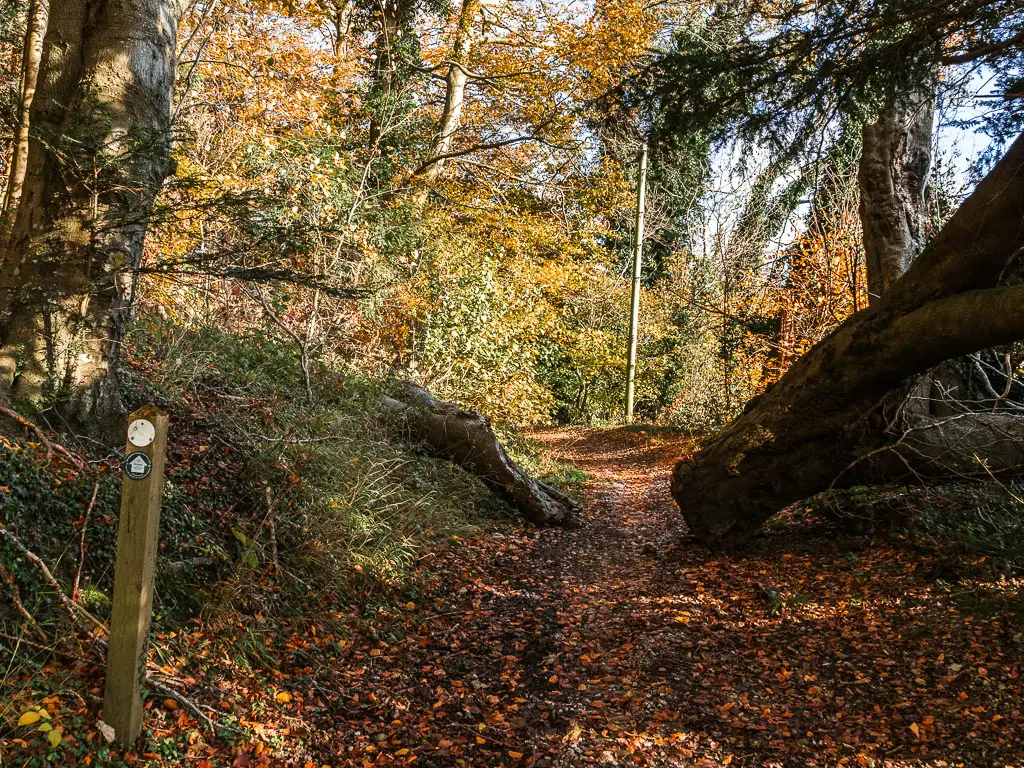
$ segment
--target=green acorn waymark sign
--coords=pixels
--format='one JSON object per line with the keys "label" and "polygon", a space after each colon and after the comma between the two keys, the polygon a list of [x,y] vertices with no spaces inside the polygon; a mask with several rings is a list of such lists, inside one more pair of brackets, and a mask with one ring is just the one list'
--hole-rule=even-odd
{"label": "green acorn waymark sign", "polygon": [[147,454],[142,452],[133,452],[125,459],[125,471],[128,477],[134,480],[144,480],[149,476],[153,468],[153,462]]}

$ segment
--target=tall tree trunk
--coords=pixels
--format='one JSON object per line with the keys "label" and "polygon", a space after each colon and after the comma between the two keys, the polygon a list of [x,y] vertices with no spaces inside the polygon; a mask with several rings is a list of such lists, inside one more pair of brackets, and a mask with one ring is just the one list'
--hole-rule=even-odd
{"label": "tall tree trunk", "polygon": [[750,404],[722,435],[692,458],[678,463],[673,475],[672,491],[693,534],[713,547],[741,543],[780,508],[834,485],[853,482],[855,466],[873,453],[887,448],[895,439],[888,428],[895,415],[885,407],[910,378],[948,359],[1024,338],[1024,284],[1005,285],[1007,275],[1019,269],[1024,250],[1024,137],[1020,137],[908,270],[879,300],[847,321],[798,361],[774,387]]}
{"label": "tall tree trunk", "polygon": [[11,166],[3,204],[3,220],[5,225],[15,213],[21,198],[25,177],[29,151],[29,137],[31,122],[31,111],[36,92],[43,48],[43,41],[48,23],[50,0],[32,0],[30,5],[23,54],[19,116],[18,126],[14,137]]}
{"label": "tall tree trunk", "polygon": [[[870,301],[877,301],[908,268],[921,251],[929,234],[929,211],[926,197],[932,165],[932,146],[938,73],[934,72],[912,87],[898,85],[890,87],[883,111],[876,121],[863,126],[862,154],[859,172],[860,209],[866,258]],[[920,377],[917,387],[909,388],[907,402],[901,407],[915,430],[927,427],[926,434],[941,435],[942,429],[931,417],[950,415],[951,410],[962,412],[999,399],[998,394],[990,394],[991,386],[983,371],[975,387],[957,369],[966,364],[979,365],[976,359],[969,357],[960,362],[951,361]],[[973,449],[963,424],[943,421],[961,446]],[[985,425],[978,423],[981,438],[986,431]],[[961,459],[951,465],[963,464]]]}
{"label": "tall tree trunk", "polygon": [[408,30],[414,13],[415,3],[411,0],[380,0],[380,28],[376,37],[373,70],[373,88],[379,102],[371,121],[369,132],[369,146],[373,149],[378,149],[394,106],[393,101],[396,89],[398,69],[401,62],[401,35]]}
{"label": "tall tree trunk", "polygon": [[352,0],[335,0],[332,6],[331,23],[334,28],[334,34],[332,42],[334,56],[340,56],[348,52],[346,43],[350,30],[350,22],[353,10]]}
{"label": "tall tree trunk", "polygon": [[445,101],[436,131],[429,145],[427,159],[417,171],[424,185],[415,195],[414,204],[417,210],[421,210],[426,202],[427,190],[440,176],[443,171],[454,141],[454,137],[460,126],[465,97],[465,90],[468,79],[468,67],[474,41],[476,37],[475,22],[481,11],[482,0],[463,0],[455,38],[445,80],[446,86]]}
{"label": "tall tree trunk", "polygon": [[864,124],[862,135],[862,155],[859,172],[861,218],[867,266],[869,301],[876,302],[906,270],[923,249],[928,233],[928,208],[926,198],[932,163],[932,141],[935,107],[935,81],[930,81],[912,88],[895,86],[890,88],[884,108],[875,122]]}
{"label": "tall tree trunk", "polygon": [[121,340],[131,310],[134,279],[155,197],[170,168],[170,105],[174,82],[177,22],[180,10],[177,0],[53,0],[40,70],[39,87],[31,111],[32,124],[23,195],[0,266],[0,393],[9,387],[14,399],[53,403],[71,423],[90,424],[121,414],[116,374]]}

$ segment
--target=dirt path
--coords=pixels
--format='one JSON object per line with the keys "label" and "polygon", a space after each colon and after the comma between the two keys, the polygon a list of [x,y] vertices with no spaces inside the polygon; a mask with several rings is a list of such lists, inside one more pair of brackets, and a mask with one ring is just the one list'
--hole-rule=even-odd
{"label": "dirt path", "polygon": [[839,766],[1024,766],[1021,626],[1011,617],[964,613],[929,577],[929,564],[884,544],[853,553],[826,527],[796,522],[764,540],[758,551],[742,559],[719,557],[682,541],[681,522],[668,494],[667,479],[672,462],[691,447],[680,437],[653,441],[621,431],[548,430],[535,436],[588,473],[585,526],[573,531],[522,530],[505,537],[482,536],[428,564],[439,575],[420,599],[376,636],[351,639],[329,685],[343,694],[322,711],[322,759],[342,765],[495,766]]}

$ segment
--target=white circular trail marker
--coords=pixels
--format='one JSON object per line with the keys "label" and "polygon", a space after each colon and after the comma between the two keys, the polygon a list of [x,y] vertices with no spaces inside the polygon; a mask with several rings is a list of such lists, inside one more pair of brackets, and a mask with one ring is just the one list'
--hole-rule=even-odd
{"label": "white circular trail marker", "polygon": [[140,419],[132,422],[129,427],[128,436],[129,441],[133,446],[140,447],[146,447],[153,443],[156,437],[156,429],[152,422],[145,419]]}

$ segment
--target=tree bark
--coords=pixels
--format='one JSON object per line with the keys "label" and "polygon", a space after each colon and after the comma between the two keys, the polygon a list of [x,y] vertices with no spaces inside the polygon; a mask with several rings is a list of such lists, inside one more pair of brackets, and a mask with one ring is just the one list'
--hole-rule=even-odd
{"label": "tree bark", "polygon": [[33,103],[24,190],[7,246],[0,257],[0,397],[8,387],[13,399],[52,404],[73,424],[93,424],[122,414],[117,382],[118,349],[130,314],[134,281],[154,200],[170,168],[170,105],[174,82],[176,34],[180,8],[177,0],[53,0],[40,69],[38,92]]}
{"label": "tree bark", "polygon": [[[860,208],[867,267],[870,301],[877,301],[906,270],[922,250],[930,233],[929,208],[926,196],[931,171],[933,128],[938,77],[933,71],[912,87],[905,84],[890,86],[885,106],[877,120],[863,126],[862,154],[859,172]],[[902,409],[910,421],[908,429],[926,428],[927,433],[937,435],[947,423],[952,433],[938,442],[946,444],[951,470],[973,460],[976,451],[990,444],[986,437],[987,425],[982,421],[977,422],[980,445],[975,445],[967,420],[937,421],[932,417],[960,414],[973,410],[987,410],[1000,400],[980,362],[980,355],[972,355],[957,361],[949,361],[920,378],[918,386],[910,388],[907,402]],[[954,444],[961,445],[966,454],[953,460],[951,449]],[[970,375],[964,375],[964,367],[974,367]],[[1001,378],[999,371],[993,371],[997,380]]]}
{"label": "tree bark", "polygon": [[392,102],[397,81],[397,70],[401,60],[400,38],[411,22],[415,8],[415,0],[380,0],[380,28],[376,37],[373,70],[374,87],[379,101],[376,112],[371,119],[369,134],[369,145],[372,149],[379,150],[385,127],[389,121],[389,113],[393,108]]}
{"label": "tree bark", "polygon": [[1024,338],[1024,285],[1001,285],[1024,257],[1024,137],[1020,137],[908,270],[869,308],[855,315],[800,359],[774,387],[750,404],[722,435],[692,458],[678,463],[672,478],[672,491],[693,534],[713,547],[741,544],[766,520],[783,507],[836,484],[852,482],[850,468],[893,443],[890,403],[911,378],[950,358]]}
{"label": "tree bark", "polygon": [[935,107],[935,85],[930,82],[914,88],[891,87],[884,108],[875,122],[864,124],[862,134],[862,154],[859,171],[860,203],[870,302],[876,302],[907,269],[923,248],[928,235],[928,208],[926,197],[932,162],[932,141]]}
{"label": "tree bark", "polygon": [[346,40],[349,35],[351,18],[353,11],[352,0],[335,0],[330,7],[332,12],[330,20],[334,30],[334,35],[332,41],[333,52],[335,56],[340,56],[347,52]]}
{"label": "tree bark", "polygon": [[463,0],[455,38],[445,80],[446,86],[445,101],[436,131],[430,142],[427,160],[419,174],[424,185],[415,195],[414,206],[421,211],[426,202],[427,188],[439,178],[446,164],[446,156],[451,150],[455,135],[460,126],[465,97],[465,90],[468,79],[468,65],[476,35],[475,28],[476,17],[481,13],[482,0]]}
{"label": "tree bark", "polygon": [[571,526],[577,524],[580,510],[576,503],[556,489],[527,475],[509,456],[484,417],[475,412],[463,410],[455,404],[438,401],[427,390],[412,384],[403,384],[394,397],[385,397],[382,402],[386,410],[396,417],[410,436],[425,446],[432,454],[451,461],[480,478],[485,485],[515,508],[532,524],[549,526]]}
{"label": "tree bark", "polygon": [[12,160],[3,206],[5,226],[18,207],[23,190],[29,151],[29,136],[31,124],[31,111],[37,87],[42,55],[44,38],[48,21],[50,0],[32,0],[29,8],[28,23],[24,44],[19,112],[19,120],[13,143]]}
{"label": "tree bark", "polygon": [[1005,412],[962,412],[943,417],[916,417],[909,423],[890,448],[871,457],[864,462],[865,467],[856,469],[851,479],[857,482],[862,478],[875,483],[882,481],[911,485],[920,480],[960,478],[965,479],[979,479],[1019,474],[1024,463],[1024,415]]}

